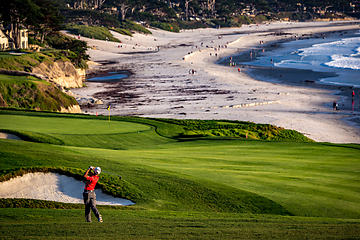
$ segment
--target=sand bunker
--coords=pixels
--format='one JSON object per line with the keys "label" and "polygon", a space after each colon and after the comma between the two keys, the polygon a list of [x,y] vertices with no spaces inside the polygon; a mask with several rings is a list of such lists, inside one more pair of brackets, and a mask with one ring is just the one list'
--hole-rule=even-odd
{"label": "sand bunker", "polygon": [[5,139],[19,140],[23,140],[21,139],[15,135],[13,134],[6,133],[0,132],[0,138]]}
{"label": "sand bunker", "polygon": [[[35,199],[68,203],[83,203],[83,197],[82,195],[85,184],[81,181],[75,180],[74,178],[54,173],[31,173],[0,183],[0,198],[20,198]],[[97,205],[133,205],[134,203],[130,200],[118,198],[105,194],[99,189],[95,190],[96,194]]]}

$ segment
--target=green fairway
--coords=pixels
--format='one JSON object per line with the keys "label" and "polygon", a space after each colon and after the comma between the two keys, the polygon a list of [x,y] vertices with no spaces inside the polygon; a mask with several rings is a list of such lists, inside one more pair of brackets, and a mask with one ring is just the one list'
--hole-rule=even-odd
{"label": "green fairway", "polygon": [[[353,239],[359,236],[360,202],[360,179],[359,144],[335,144],[308,142],[272,141],[240,139],[181,137],[185,127],[175,122],[136,118],[115,118],[109,123],[104,117],[43,113],[0,111],[0,128],[28,134],[34,133],[62,140],[62,146],[51,144],[0,139],[0,175],[3,179],[29,171],[54,170],[79,178],[89,165],[100,166],[103,170],[122,175],[122,181],[107,173],[102,173],[98,184],[105,192],[134,201],[135,205],[121,209],[102,209],[104,224],[92,223],[92,228],[98,229],[100,238],[153,239],[236,239],[240,238],[249,239],[312,239],[316,238]],[[15,229],[23,229],[18,233],[27,238],[71,238],[89,239],[94,237],[87,232],[89,224],[83,223],[83,211],[74,209],[35,209],[42,204],[33,203],[34,209],[2,209],[0,232],[12,239],[17,237]],[[219,125],[237,125],[219,121]]]}
{"label": "green fairway", "polygon": [[[154,131],[155,127],[149,125],[123,121],[112,121],[96,119],[83,119],[75,118],[53,117],[24,116],[20,115],[0,115],[0,129],[9,129],[17,131],[25,131],[25,132],[45,134],[61,141],[66,145],[73,146],[112,149],[126,149],[130,147],[137,147],[142,148],[146,146],[160,145],[170,142],[174,141],[160,136]],[[55,126],[62,126],[60,127],[53,127]]]}
{"label": "green fairway", "polygon": [[53,118],[36,117],[16,115],[0,115],[0,128],[7,129],[29,131],[48,134],[72,134],[76,135],[87,134],[105,134],[124,133],[144,131],[151,129],[148,125],[127,122],[121,121],[123,122],[116,121],[110,122],[106,120],[98,121],[100,120],[57,118],[53,117]]}
{"label": "green fairway", "polygon": [[[0,219],[0,231],[3,239],[19,238],[24,239],[357,239],[360,233],[360,228],[358,220],[349,222],[336,220],[315,218],[281,217],[261,215],[210,213],[176,212],[103,210],[99,207],[104,216],[104,223],[83,223],[83,210],[73,210],[23,209],[3,209]],[[17,229],[15,235],[13,229]]]}
{"label": "green fairway", "polygon": [[289,143],[246,141],[215,141],[201,141],[171,144],[164,149],[114,151],[90,149],[77,149],[77,151],[95,156],[103,156],[123,164],[126,160],[132,163],[175,172],[227,185],[235,188],[249,191],[267,197],[283,206],[292,213],[299,216],[327,217],[338,218],[360,218],[360,177],[359,172],[360,166],[358,149],[346,148],[336,145],[329,145],[305,143]]}

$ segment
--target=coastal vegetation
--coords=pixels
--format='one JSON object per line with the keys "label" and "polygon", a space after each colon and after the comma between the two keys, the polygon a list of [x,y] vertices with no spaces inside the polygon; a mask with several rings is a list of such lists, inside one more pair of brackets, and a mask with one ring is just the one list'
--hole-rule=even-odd
{"label": "coastal vegetation", "polygon": [[162,29],[168,31],[175,32],[179,32],[180,30],[180,28],[176,25],[170,23],[152,22],[149,24],[154,27]]}
{"label": "coastal vegetation", "polygon": [[313,141],[296,131],[281,128],[268,124],[255,124],[250,122],[232,121],[225,120],[221,121],[213,120],[189,120],[167,119],[156,119],[160,121],[178,125],[183,127],[184,131],[178,134],[184,138],[191,136],[204,137],[248,138],[251,139],[273,140],[294,141],[308,142]]}
{"label": "coastal vegetation", "polygon": [[[356,185],[359,180],[357,158],[360,148],[354,144],[336,144],[296,141],[270,141],[241,138],[207,137],[194,135],[183,138],[182,134],[190,126],[203,129],[244,124],[257,126],[249,123],[222,121],[167,120],[133,117],[112,117],[110,123],[107,116],[92,116],[80,114],[65,114],[1,109],[0,113],[1,131],[10,131],[16,135],[27,136],[27,141],[20,141],[0,139],[0,181],[31,172],[54,172],[81,179],[84,171],[89,165],[99,166],[103,169],[122,176],[121,180],[103,171],[98,186],[107,193],[134,201],[135,205],[124,207],[99,207],[104,219],[104,225],[93,223],[92,229],[98,229],[102,238],[116,238],[120,233],[123,238],[188,238],[237,239],[240,233],[243,239],[282,239],[286,236],[296,239],[326,237],[357,238],[359,231],[359,196]],[[15,238],[21,234],[25,238],[41,238],[56,237],[59,232],[51,229],[54,224],[70,239],[88,236],[88,227],[83,220],[83,205],[55,203],[41,200],[3,199],[0,203],[2,210],[0,229],[9,238]],[[32,140],[32,134],[44,136]]]}
{"label": "coastal vegetation", "polygon": [[38,53],[28,53],[23,51],[19,51],[16,55],[9,52],[0,52],[0,68],[3,69],[9,70],[24,71],[30,71],[31,68],[36,66],[43,62],[52,63],[53,63],[54,59],[52,59],[48,56],[44,54]]}
{"label": "coastal vegetation", "polygon": [[280,20],[301,21],[315,21],[319,19],[328,20],[334,20],[343,19],[351,17],[359,17],[359,5],[348,0],[339,2],[331,1],[288,1],[284,0],[276,1],[270,1],[266,0],[256,1],[251,0],[243,1],[222,0],[210,1],[177,1],[173,2],[146,0],[132,1],[134,0],[127,0],[120,3],[114,0],[99,1],[87,0],[56,0],[67,23],[82,24],[92,26],[103,26],[111,28],[117,28],[122,22],[130,20],[141,24],[147,26],[159,27],[165,30],[174,31],[170,28],[190,29],[206,27],[238,27],[244,24],[267,22]]}
{"label": "coastal vegetation", "polygon": [[[62,109],[67,109],[74,105],[78,105],[75,99],[61,91],[53,82],[49,82],[32,76],[33,69],[37,68],[41,64],[45,64],[51,67],[57,61],[71,62],[78,67],[83,68],[88,68],[84,59],[89,58],[85,53],[85,49],[82,44],[83,42],[77,41],[78,44],[74,44],[71,40],[69,44],[65,44],[70,48],[67,50],[47,49],[41,52],[33,52],[24,50],[13,52],[0,52],[0,68],[3,69],[3,74],[0,74],[0,107],[23,109],[30,109],[44,111],[59,111]],[[64,44],[64,41],[59,41],[60,37],[52,40],[53,44]],[[28,74],[24,73],[17,73],[17,71],[28,72]]]}
{"label": "coastal vegetation", "polygon": [[46,42],[47,48],[43,49],[42,52],[47,55],[51,57],[60,58],[63,60],[69,59],[75,67],[83,69],[87,69],[88,67],[86,61],[89,60],[89,56],[86,52],[88,48],[87,43],[83,41],[69,37],[59,32],[54,32],[46,38]]}
{"label": "coastal vegetation", "polygon": [[33,33],[34,39],[39,39],[40,42],[43,43],[45,36],[51,33],[60,29],[61,23],[62,18],[57,7],[52,0],[13,0],[11,1],[4,1],[0,6],[0,22],[3,26],[10,26],[10,33],[6,35],[8,39],[15,44],[15,49],[20,48],[20,30],[26,28],[31,29]]}
{"label": "coastal vegetation", "polygon": [[31,38],[29,38],[30,44],[34,44],[38,43],[44,47],[46,42],[47,47],[38,52],[24,49],[15,51],[8,51],[0,52],[0,69],[12,70],[21,71],[25,71],[30,72],[31,68],[35,67],[44,62],[44,63],[53,64],[53,62],[57,60],[68,61],[72,63],[75,67],[85,69],[89,68],[88,67],[85,61],[89,60],[89,56],[86,54],[87,46],[86,42],[80,41],[76,39],[67,36],[63,34],[58,32],[46,37],[45,43],[42,44],[38,42]]}
{"label": "coastal vegetation", "polygon": [[[72,62],[77,67],[85,69],[88,67],[85,61],[89,58],[87,54],[85,54],[85,48],[82,46],[76,46],[70,47],[66,50],[52,49],[47,49],[40,52],[35,52],[23,50],[17,51],[14,55],[14,51],[6,52],[0,52],[0,69],[10,70],[31,72],[32,68],[39,66],[39,64],[43,63],[52,64],[56,61],[59,60]],[[80,41],[77,42],[80,43]]]}
{"label": "coastal vegetation", "polygon": [[59,111],[63,108],[67,108],[77,104],[76,100],[68,95],[59,90],[54,84],[31,76],[16,76],[6,75],[0,74],[0,107],[23,109],[30,109],[42,111]]}
{"label": "coastal vegetation", "polygon": [[116,38],[115,39],[111,33],[110,33],[108,29],[100,27],[92,26],[86,26],[80,25],[69,24],[65,25],[65,28],[70,31],[70,33],[81,36],[102,40],[107,40],[115,42],[120,42],[120,40]]}

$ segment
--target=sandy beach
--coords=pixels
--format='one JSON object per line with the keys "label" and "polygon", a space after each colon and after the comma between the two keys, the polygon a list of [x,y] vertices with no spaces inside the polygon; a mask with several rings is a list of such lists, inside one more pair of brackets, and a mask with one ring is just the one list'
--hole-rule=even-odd
{"label": "sandy beach", "polygon": [[[145,117],[188,119],[227,119],[270,124],[284,128],[297,130],[312,139],[319,142],[346,143],[360,143],[360,130],[356,125],[360,116],[359,112],[344,108],[338,111],[332,109],[333,100],[341,103],[349,101],[345,95],[339,94],[339,87],[316,84],[287,84],[258,81],[248,76],[245,71],[239,72],[237,67],[223,66],[215,63],[221,58],[227,58],[238,53],[256,48],[261,48],[270,43],[298,38],[313,37],[321,33],[337,34],[341,31],[359,30],[359,22],[332,22],[288,23],[287,22],[244,26],[240,28],[228,29],[209,29],[183,30],[179,33],[174,33],[151,29],[153,34],[146,35],[137,33],[130,37],[111,32],[122,42],[118,43],[82,38],[93,48],[87,51],[93,61],[101,64],[91,66],[87,74],[99,74],[103,71],[114,71],[127,70],[132,72],[131,76],[120,81],[108,83],[90,82],[85,83],[88,87],[70,90],[74,93],[84,97],[94,97],[102,100],[104,104],[88,107],[82,106],[82,112],[89,114],[108,115],[107,106],[111,106],[110,115],[133,115]],[[195,74],[189,74],[193,69]]]}

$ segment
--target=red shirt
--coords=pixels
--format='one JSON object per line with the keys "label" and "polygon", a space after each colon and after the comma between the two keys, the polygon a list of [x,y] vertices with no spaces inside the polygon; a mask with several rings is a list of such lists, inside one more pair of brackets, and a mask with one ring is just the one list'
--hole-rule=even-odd
{"label": "red shirt", "polygon": [[86,180],[85,190],[94,190],[97,183],[99,179],[99,176],[98,175],[94,175],[92,176],[88,176]]}

